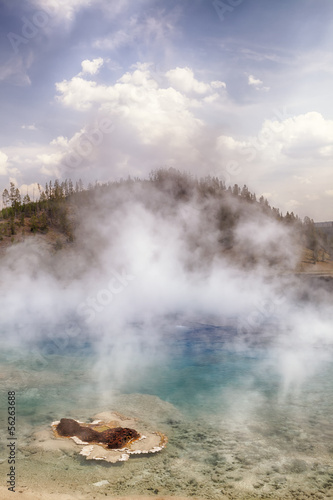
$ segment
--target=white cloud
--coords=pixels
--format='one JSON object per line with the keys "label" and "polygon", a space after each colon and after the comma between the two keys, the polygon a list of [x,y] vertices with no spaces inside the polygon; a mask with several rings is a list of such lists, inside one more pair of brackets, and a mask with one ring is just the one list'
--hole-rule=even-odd
{"label": "white cloud", "polygon": [[287,200],[286,206],[288,209],[292,211],[296,209],[301,205],[303,204],[297,200],[292,199],[288,201]]}
{"label": "white cloud", "polygon": [[32,131],[36,131],[37,129],[37,127],[33,124],[29,124],[31,125],[22,125],[21,128],[24,129]]}
{"label": "white cloud", "polygon": [[102,50],[107,50],[112,51],[132,43],[133,39],[133,34],[127,32],[123,30],[119,30],[119,31],[111,35],[104,37],[96,39],[93,43],[93,47]]}
{"label": "white cloud", "polygon": [[58,136],[57,138],[52,140],[50,143],[53,146],[67,147],[68,145],[68,139],[66,137],[62,136]]}
{"label": "white cloud", "polygon": [[295,176],[294,175],[294,179],[298,181],[302,184],[311,184],[311,179],[309,177]]}
{"label": "white cloud", "polygon": [[325,193],[326,195],[331,196],[333,197],[333,189],[329,190],[326,190]]}
{"label": "white cloud", "polygon": [[81,75],[88,74],[89,74],[93,75],[98,73],[100,68],[102,67],[104,62],[103,58],[99,57],[100,58],[96,58],[91,61],[90,60],[86,60],[82,61],[81,65],[82,69]]}
{"label": "white cloud", "polygon": [[60,165],[63,155],[59,152],[55,153],[46,153],[37,155],[37,159],[40,165],[40,173],[49,177],[56,177],[56,178],[60,176]]}
{"label": "white cloud", "polygon": [[[137,63],[112,84],[97,83],[89,73],[89,79],[80,74],[56,84],[58,92],[57,101],[70,110],[74,109],[82,112],[81,116],[85,117],[87,125],[83,127],[78,127],[78,131],[70,136],[64,134],[56,136],[47,144],[18,144],[6,149],[6,153],[11,159],[11,172],[14,168],[19,167],[19,182],[29,184],[42,174],[47,178],[78,175],[91,175],[98,179],[109,179],[117,175],[147,175],[152,169],[162,165],[183,168],[199,173],[204,163],[212,161],[205,148],[212,149],[207,144],[213,145],[214,137],[206,133],[206,127],[203,119],[197,113],[209,104],[204,100],[208,97],[217,100],[220,93],[210,90],[208,94],[197,94],[191,97],[171,86],[163,72],[159,73],[159,82],[149,63]],[[92,116],[95,122],[104,117],[114,123],[114,131],[86,153],[87,144],[82,144],[93,125]]]}
{"label": "white cloud", "polygon": [[[236,104],[228,100],[225,83],[221,74],[208,78],[188,67],[168,67],[169,71],[155,70],[148,64],[137,64],[122,74],[117,81],[102,83],[94,77],[107,59],[102,57],[83,60],[81,73],[56,84],[58,102],[70,110],[82,111],[81,118],[87,116],[87,122],[93,114],[109,116],[115,125],[115,135],[104,143],[99,151],[110,169],[115,165],[118,171],[132,174],[140,169],[139,175],[145,174],[152,168],[163,165],[173,165],[180,169],[190,167],[196,173],[205,175],[214,169],[217,175],[227,169],[231,183],[247,183],[249,187],[258,193],[271,191],[271,203],[286,210],[294,199],[302,211],[307,202],[313,207],[319,207],[320,199],[328,205],[331,198],[331,160],[333,153],[333,121],[327,120],[319,112],[311,112],[291,117],[286,115],[278,119],[265,120],[258,126],[258,133],[237,135],[226,128],[228,120],[232,121],[239,111]],[[56,175],[64,158],[73,150],[83,131],[82,123],[77,128],[78,132],[66,137],[60,134],[46,147],[41,147],[37,154],[34,148],[27,154],[17,146],[19,160],[14,161],[12,154],[5,150],[11,160],[10,165],[19,166],[20,162],[28,170],[37,169],[46,175]],[[172,33],[172,25],[169,31],[165,25],[149,14],[144,21],[136,17],[127,17],[126,26],[132,25],[134,32],[127,31],[121,22],[112,43],[116,46],[123,46],[136,40],[148,25],[145,41],[154,40]],[[251,89],[265,90],[265,80],[252,74],[245,76]],[[90,169],[106,169],[101,162],[90,162]],[[79,7],[74,1],[72,7],[76,13]],[[109,171],[108,178],[112,177],[114,171]],[[32,130],[28,123],[24,128]],[[231,169],[229,162],[237,166]],[[248,113],[244,106],[241,112]],[[308,213],[314,218],[314,213]]]}
{"label": "white cloud", "polygon": [[51,176],[61,177],[66,171],[81,168],[88,163],[97,164],[101,147],[106,138],[113,132],[113,123],[104,117],[97,121],[95,120],[89,125],[84,126],[69,139],[63,136],[59,136],[50,142],[50,148],[44,153],[37,155],[37,159],[39,163],[40,172],[46,175]]}
{"label": "white cloud", "polygon": [[305,199],[311,201],[315,201],[320,199],[319,195],[317,194],[307,194],[306,196],[305,194]]}
{"label": "white cloud", "polygon": [[[7,170],[2,174],[7,176],[6,182],[3,182],[2,189],[9,183],[9,177],[15,177],[15,184],[34,182],[37,178],[40,182],[40,173],[44,173],[49,177],[58,177],[60,173],[59,164],[60,154],[58,160],[54,155],[53,159],[47,156],[57,153],[51,146],[40,143],[31,142],[26,144],[22,142],[11,146],[6,147],[5,155],[11,159],[6,162]],[[1,163],[0,161],[0,173],[1,171]]]}
{"label": "white cloud", "polygon": [[[257,135],[240,140],[231,138],[226,145],[239,153],[245,158],[245,162],[250,163],[256,162],[260,159],[271,163],[271,169],[274,165],[283,164],[287,165],[286,160],[302,160],[304,166],[310,164],[313,168],[313,159],[330,159],[333,153],[333,120],[327,120],[319,112],[309,112],[281,120],[268,119],[264,121]],[[299,175],[298,172],[294,172],[294,177],[299,183],[308,184],[312,177],[310,173]],[[224,135],[218,139],[222,142],[226,140]],[[329,150],[331,154],[328,155]]]}
{"label": "white cloud", "polygon": [[263,192],[261,195],[268,200],[272,198],[272,196],[273,196],[271,192]]}
{"label": "white cloud", "polygon": [[146,63],[137,63],[131,67],[135,70],[131,72],[127,72],[117,81],[124,84],[131,84],[137,87],[145,87],[148,89],[158,89],[158,84],[155,79],[151,73],[150,68],[150,64]]}
{"label": "white cloud", "polygon": [[251,85],[255,86],[256,87],[263,85],[263,83],[260,79],[256,79],[253,75],[249,75],[248,80],[248,84]]}
{"label": "white cloud", "polygon": [[8,156],[0,150],[0,175],[7,175],[8,173],[7,166],[8,168]]}
{"label": "white cloud", "polygon": [[215,89],[222,88],[226,89],[226,83],[222,81],[212,81],[211,83],[211,87]]}
{"label": "white cloud", "polygon": [[57,99],[65,106],[84,111],[96,106],[115,119],[135,130],[143,144],[151,144],[161,141],[169,141],[177,148],[186,147],[193,133],[197,133],[201,125],[201,121],[194,116],[191,109],[196,102],[189,99],[178,90],[172,87],[162,89],[151,76],[147,64],[137,64],[134,71],[125,73],[113,86],[99,85],[95,82],[86,80],[77,76],[69,81],[64,81],[57,84],[57,89],[60,94]]}
{"label": "white cloud", "polygon": [[[159,82],[154,78],[149,65],[137,63],[132,69],[124,74],[112,85],[103,85],[77,76],[68,81],[57,84],[59,102],[70,108],[85,111],[93,108],[111,118],[115,125],[115,134],[110,143],[107,156],[105,145],[105,162],[111,156],[119,171],[133,172],[139,163],[146,165],[147,171],[163,164],[185,169],[190,167],[194,173],[218,175],[229,184],[245,183],[255,192],[272,192],[270,203],[285,212],[299,207],[302,216],[309,214],[314,218],[320,209],[328,211],[329,207],[319,206],[319,200],[327,187],[328,178],[332,178],[329,151],[332,146],[333,122],[325,119],[318,111],[292,117],[285,114],[279,119],[264,120],[256,136],[239,137],[229,134],[220,134],[205,123],[202,118],[216,101],[220,110],[228,109],[229,104],[226,99],[225,86],[197,80],[191,68],[177,68],[160,75]],[[214,91],[213,87],[223,89],[223,95]],[[316,176],[313,175],[314,160],[316,160]],[[64,137],[55,140],[60,144]],[[311,212],[305,209],[311,204]],[[273,182],[274,192],[270,191]]]}
{"label": "white cloud", "polygon": [[55,19],[59,22],[66,23],[67,25],[71,24],[74,20],[76,15],[81,9],[86,8],[97,2],[94,0],[32,0],[32,2],[36,7],[45,12],[49,15],[51,19]]}
{"label": "white cloud", "polygon": [[270,90],[270,88],[263,85],[263,81],[259,79],[256,79],[253,75],[249,75],[248,78],[248,83],[249,85],[254,87],[257,90],[262,90],[266,91]]}
{"label": "white cloud", "polygon": [[[152,13],[146,14],[146,9],[140,9],[136,1],[136,6],[139,10],[140,14],[127,15],[126,19],[122,19],[121,28],[117,31],[113,32],[107,36],[96,38],[93,43],[93,47],[102,50],[118,50],[119,48],[138,43],[142,45],[150,46],[155,43],[165,46],[169,38],[175,35],[176,31],[175,27],[179,16],[179,9],[177,8],[168,12],[159,8]],[[140,3],[150,3],[150,0],[144,0]]]}
{"label": "white cloud", "polygon": [[237,152],[243,150],[243,149],[248,147],[248,142],[244,141],[239,141],[230,136],[220,135],[222,136],[217,137],[216,144],[216,149],[221,155],[225,155],[226,152]]}
{"label": "white cloud", "polygon": [[21,194],[22,198],[26,195],[28,194],[31,199],[31,200],[35,200],[39,198],[39,194],[38,183],[33,183],[29,184],[24,184],[20,185],[19,190]]}
{"label": "white cloud", "polygon": [[210,92],[211,88],[209,84],[199,81],[195,79],[193,71],[188,67],[182,68],[178,67],[167,72],[166,75],[171,85],[175,88],[185,93],[189,93],[204,94]]}
{"label": "white cloud", "polygon": [[28,75],[28,71],[30,67],[33,62],[33,57],[32,53],[28,53],[30,54],[24,56],[16,55],[10,59],[0,66],[0,81],[9,81],[9,82],[19,86],[27,86],[31,85],[31,81]]}
{"label": "white cloud", "polygon": [[210,104],[218,100],[219,100],[220,96],[218,93],[215,93],[208,96],[207,96],[202,100],[206,103]]}
{"label": "white cloud", "polygon": [[[331,210],[329,206],[329,195],[325,186],[333,184],[332,162],[333,146],[333,121],[326,119],[318,112],[310,112],[279,120],[265,120],[256,136],[239,138],[225,135],[221,135],[217,138],[215,151],[218,156],[222,165],[221,172],[230,184],[245,182],[257,192],[262,192],[270,189],[274,185],[271,203],[283,210],[299,210],[302,217],[310,214],[312,218],[319,220],[328,216]],[[323,198],[325,190],[327,195]],[[326,154],[331,150],[331,155]]]}
{"label": "white cloud", "polygon": [[[319,112],[309,112],[284,120],[281,124],[281,132],[274,134],[273,142],[279,141],[281,148],[281,152],[285,155],[292,158],[305,158],[303,159],[327,158],[331,157],[333,153],[333,120],[326,120]],[[266,121],[263,128],[271,127],[274,131],[274,123],[270,121]]]}
{"label": "white cloud", "polygon": [[[213,92],[209,84],[203,82],[210,94],[197,94],[191,97],[170,85],[164,73],[159,73],[159,81],[157,81],[149,63],[138,63],[111,85],[104,85],[91,80],[87,80],[80,75],[56,84],[58,92],[57,100],[64,106],[85,113],[93,109],[97,115],[109,117],[114,124],[114,132],[111,139],[107,139],[95,152],[94,161],[95,168],[103,163],[108,166],[112,157],[113,170],[130,172],[134,175],[141,175],[136,169],[140,163],[141,174],[147,174],[151,169],[163,165],[173,165],[179,168],[190,168],[197,172],[205,162],[212,162],[202,143],[213,144],[214,139],[212,135],[205,136],[205,123],[196,112],[208,105],[206,98],[211,102],[221,99],[220,93]],[[51,142],[50,147],[70,151],[75,142],[74,137],[69,140],[61,135]],[[55,150],[49,152],[51,158],[42,157],[44,170],[50,168],[50,164],[56,163]],[[89,156],[80,167],[86,169],[94,164]],[[223,103],[225,97],[223,91]]]}
{"label": "white cloud", "polygon": [[87,132],[87,128],[83,127],[80,131],[77,132],[69,139],[63,136],[59,136],[50,142],[51,149],[44,153],[36,155],[39,163],[40,172],[45,175],[55,177],[59,177],[66,169],[80,166],[85,159],[90,156],[94,149],[90,142],[87,146],[87,141],[80,147],[84,137]]}
{"label": "white cloud", "polygon": [[83,111],[91,108],[94,102],[100,102],[105,100],[105,91],[107,91],[107,87],[103,86],[98,86],[95,82],[86,80],[78,76],[76,76],[69,81],[65,80],[59,83],[56,83],[56,89],[62,95],[56,99],[63,103],[66,107],[70,107],[80,111]]}

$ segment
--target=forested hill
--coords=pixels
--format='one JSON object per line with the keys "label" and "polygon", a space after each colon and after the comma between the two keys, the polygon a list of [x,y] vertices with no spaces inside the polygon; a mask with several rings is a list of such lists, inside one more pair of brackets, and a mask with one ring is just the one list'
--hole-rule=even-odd
{"label": "forested hill", "polygon": [[[195,178],[189,174],[171,168],[153,171],[147,179],[130,178],[114,182],[90,184],[85,188],[81,180],[74,184],[71,180],[49,182],[44,189],[38,185],[38,198],[34,202],[27,194],[23,196],[13,183],[2,194],[3,207],[0,213],[0,247],[7,247],[39,233],[54,250],[60,250],[69,246],[74,246],[80,225],[81,215],[95,213],[98,218],[101,206],[107,203],[110,217],[116,206],[130,204],[134,201],[153,213],[162,217],[174,218],[175,223],[184,225],[184,230],[193,248],[202,248],[202,258],[213,258],[214,253],[224,254],[231,258],[238,258],[242,265],[253,265],[263,258],[270,266],[279,263],[279,256],[275,248],[262,248],[260,228],[273,221],[281,228],[290,228],[295,247],[303,249],[302,259],[311,263],[330,261],[333,254],[333,239],[316,229],[312,220],[307,217],[302,221],[294,212],[282,214],[278,208],[272,207],[264,197],[257,198],[245,185],[241,187],[237,185],[227,187],[224,182],[215,177]],[[258,236],[252,234],[250,243],[239,237],[241,226],[244,232],[251,231],[255,223],[258,230]],[[200,237],[194,235],[191,224],[200,224]],[[209,246],[207,242],[213,240],[217,244]],[[265,244],[270,245],[266,237]]]}

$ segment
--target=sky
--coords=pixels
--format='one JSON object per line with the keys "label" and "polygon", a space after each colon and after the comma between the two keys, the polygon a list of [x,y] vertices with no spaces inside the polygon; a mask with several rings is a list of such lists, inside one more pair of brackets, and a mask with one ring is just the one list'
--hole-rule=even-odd
{"label": "sky", "polygon": [[331,96],[333,77],[333,3],[329,0],[138,0],[10,0],[0,0],[0,102],[2,119],[0,126],[0,191],[14,182],[24,194],[37,195],[36,182],[44,186],[48,180],[72,178],[73,182],[81,178],[85,184],[131,177],[147,177],[152,169],[174,167],[197,176],[217,176],[229,184],[247,185],[257,196],[264,195],[272,206],[320,221],[333,219],[333,103]]}

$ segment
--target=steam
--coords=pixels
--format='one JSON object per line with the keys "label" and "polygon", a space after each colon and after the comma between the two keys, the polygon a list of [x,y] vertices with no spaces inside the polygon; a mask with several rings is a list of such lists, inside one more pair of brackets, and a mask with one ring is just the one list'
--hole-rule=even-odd
{"label": "steam", "polygon": [[72,345],[77,347],[89,339],[97,356],[91,375],[98,383],[101,390],[123,388],[134,378],[143,377],[153,362],[162,363],[169,356],[163,340],[171,324],[174,336],[178,326],[195,321],[221,326],[233,325],[232,335],[228,337],[228,345],[235,350],[249,350],[255,346],[264,346],[269,352],[268,360],[258,362],[258,371],[266,369],[278,373],[280,394],[284,397],[294,391],[300,391],[306,381],[332,359],[332,316],[328,290],[296,278],[292,272],[299,256],[292,231],[261,212],[253,205],[240,206],[234,197],[224,201],[232,211],[240,210],[242,215],[234,224],[232,246],[228,229],[218,226],[217,215],[222,203],[214,198],[200,199],[195,195],[177,200],[149,185],[129,183],[111,191],[98,191],[88,204],[78,209],[79,221],[74,246],[55,253],[38,236],[9,247],[2,257],[1,302],[4,313],[1,320],[2,343],[7,345],[12,341],[28,350],[45,343],[52,344],[54,353],[64,355]]}

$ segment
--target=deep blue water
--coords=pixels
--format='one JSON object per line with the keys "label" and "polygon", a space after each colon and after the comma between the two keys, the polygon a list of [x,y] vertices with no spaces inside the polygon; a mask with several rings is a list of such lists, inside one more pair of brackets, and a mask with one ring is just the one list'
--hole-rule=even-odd
{"label": "deep blue water", "polygon": [[[235,342],[236,332],[232,329],[197,324],[190,327],[171,327],[161,334],[153,350],[146,336],[139,344],[141,350],[129,353],[134,358],[139,356],[142,361],[138,366],[123,354],[123,359],[119,359],[119,350],[113,348],[109,341],[110,354],[103,357],[103,361],[99,359],[100,346],[88,339],[65,340],[59,335],[28,345],[15,347],[1,353],[1,363],[17,375],[17,386],[23,385],[25,389],[21,393],[21,413],[31,415],[35,422],[66,411],[100,404],[99,391],[115,390],[125,394],[138,393],[155,395],[193,416],[218,412],[223,414],[231,408],[235,399],[253,393],[261,396],[261,404],[277,404],[283,381],[278,369],[274,348],[265,342],[249,346]],[[296,397],[302,397],[306,406],[314,395],[322,394],[322,404],[332,404],[332,392],[331,385],[333,365],[327,362],[299,390]],[[128,367],[124,378],[118,375],[116,366],[127,363]],[[12,390],[9,381],[4,389]]]}

